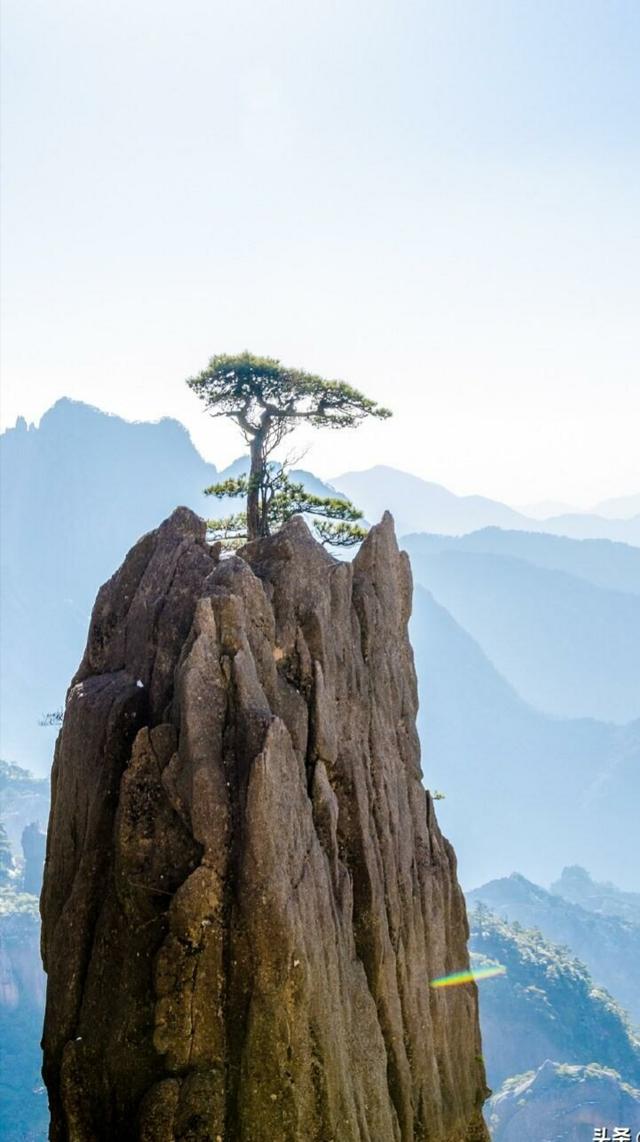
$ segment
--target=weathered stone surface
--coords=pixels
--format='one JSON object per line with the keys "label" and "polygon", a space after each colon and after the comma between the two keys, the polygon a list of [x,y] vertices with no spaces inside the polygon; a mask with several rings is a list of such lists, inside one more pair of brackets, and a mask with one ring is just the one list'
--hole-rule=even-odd
{"label": "weathered stone surface", "polygon": [[53,1139],[242,1142],[473,1142],[487,1138],[480,1111],[485,1092],[474,987],[432,991],[429,979],[467,966],[467,922],[451,847],[442,836],[420,778],[413,660],[406,629],[412,602],[408,559],[397,550],[390,516],[373,529],[352,564],[336,562],[313,540],[301,519],[228,559],[205,545],[203,521],[181,508],[155,532],[143,538],[98,595],[84,659],[70,690],[56,756],[42,908],[44,957],[49,979],[44,1045]]}

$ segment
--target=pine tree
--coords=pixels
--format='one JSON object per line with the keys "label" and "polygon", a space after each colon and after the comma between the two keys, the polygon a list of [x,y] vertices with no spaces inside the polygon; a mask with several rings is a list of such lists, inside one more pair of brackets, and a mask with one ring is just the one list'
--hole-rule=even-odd
{"label": "pine tree", "polygon": [[279,360],[245,353],[236,356],[221,355],[213,357],[201,373],[187,380],[188,385],[202,401],[211,416],[227,416],[238,424],[249,446],[250,468],[245,484],[234,484],[235,490],[224,492],[210,490],[210,494],[246,496],[246,511],[218,522],[231,538],[236,532],[251,539],[267,535],[294,511],[288,510],[297,500],[303,512],[321,517],[325,522],[316,525],[318,531],[328,534],[329,522],[335,521],[334,538],[328,541],[358,542],[364,532],[356,523],[362,514],[342,500],[326,498],[321,511],[321,497],[312,497],[299,485],[289,483],[285,473],[281,483],[268,459],[283,439],[304,421],[316,427],[341,428],[356,426],[369,416],[387,418],[391,412],[342,381],[330,381],[304,371],[283,366]]}

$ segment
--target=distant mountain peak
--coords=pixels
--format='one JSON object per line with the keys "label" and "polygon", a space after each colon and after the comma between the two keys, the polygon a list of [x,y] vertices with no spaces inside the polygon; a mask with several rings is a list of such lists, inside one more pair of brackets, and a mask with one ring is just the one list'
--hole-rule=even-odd
{"label": "distant mountain peak", "polygon": [[640,514],[640,491],[639,493],[603,500],[594,507],[593,511],[599,515],[607,518],[630,519]]}
{"label": "distant mountain peak", "polygon": [[562,515],[563,504],[551,504],[552,508],[561,512],[544,519],[534,518],[502,502],[477,494],[457,495],[442,485],[381,463],[365,470],[347,472],[331,478],[331,483],[361,507],[369,519],[379,518],[386,507],[391,510],[400,533],[423,532],[462,536],[489,526],[520,531],[549,533],[576,538],[607,538],[640,546],[640,517],[615,519],[608,516],[570,510]]}
{"label": "distant mountain peak", "polygon": [[190,440],[189,431],[183,423],[174,417],[163,416],[155,420],[147,420],[129,419],[116,412],[110,411],[77,399],[68,397],[61,397],[48,409],[42,414],[38,428],[49,428],[52,424],[70,426],[80,421],[86,423],[107,420],[111,423],[134,428],[156,428],[160,426],[175,431]]}

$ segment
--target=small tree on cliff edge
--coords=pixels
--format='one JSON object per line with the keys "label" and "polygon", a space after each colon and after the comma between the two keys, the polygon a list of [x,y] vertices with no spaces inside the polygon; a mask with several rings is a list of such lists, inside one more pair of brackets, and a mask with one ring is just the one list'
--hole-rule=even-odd
{"label": "small tree on cliff edge", "polygon": [[[294,515],[301,514],[311,517],[317,538],[324,544],[345,547],[353,546],[366,537],[366,530],[359,522],[364,514],[349,501],[338,497],[321,497],[307,491],[302,483],[292,482],[283,466],[272,462],[267,464],[265,476],[260,488],[260,535],[267,535],[278,529]],[[226,546],[235,546],[248,540],[247,511],[240,511],[223,518],[208,520],[209,531],[214,539],[220,539]],[[248,497],[250,476],[242,475],[216,484],[205,489],[205,493],[222,499],[228,497]]]}
{"label": "small tree on cliff edge", "polygon": [[[213,357],[201,373],[187,380],[187,384],[203,402],[211,416],[227,416],[238,424],[249,446],[250,469],[246,484],[231,493],[219,491],[217,484],[210,490],[213,495],[246,494],[246,537],[251,540],[269,534],[270,522],[278,522],[278,507],[274,508],[274,466],[269,464],[269,457],[286,436],[303,421],[318,427],[340,428],[356,426],[368,416],[386,418],[392,414],[344,382],[327,380],[300,370],[285,367],[277,359],[255,356],[246,352],[237,356],[221,355]],[[324,511],[317,510],[323,498],[316,497],[316,514],[340,521],[345,536],[350,521],[344,515],[344,506],[337,506],[333,515],[330,504],[343,505],[344,501],[327,499]],[[285,473],[283,486],[279,489],[292,502],[298,494],[302,511],[306,511],[300,485],[287,485]]]}

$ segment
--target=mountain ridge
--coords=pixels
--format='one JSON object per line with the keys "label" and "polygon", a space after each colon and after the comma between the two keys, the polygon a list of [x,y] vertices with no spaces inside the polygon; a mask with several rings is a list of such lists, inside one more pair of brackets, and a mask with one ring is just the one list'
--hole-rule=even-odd
{"label": "mountain ridge", "polygon": [[527,516],[502,502],[478,495],[458,496],[443,486],[386,465],[376,465],[367,469],[331,476],[330,483],[343,492],[363,509],[367,518],[378,518],[384,503],[391,510],[400,534],[416,531],[439,532],[446,534],[465,534],[491,525],[510,529],[564,535],[575,538],[605,538],[640,546],[640,513],[629,518],[613,519],[586,513],[570,513],[542,520]]}
{"label": "mountain ridge", "polygon": [[548,1058],[561,1063],[584,1065],[594,1063],[613,1068],[629,1083],[640,1087],[640,1041],[629,1025],[626,1013],[617,999],[607,992],[572,948],[551,941],[544,933],[515,922],[509,922],[479,905],[470,914],[470,945],[474,969],[499,965],[506,968],[505,974],[483,986],[480,1000],[483,1041],[489,1083],[495,1085],[542,1065]]}
{"label": "mountain ridge", "polygon": [[562,571],[586,580],[596,586],[629,594],[640,594],[640,549],[624,543],[608,539],[578,539],[546,533],[504,529],[489,526],[461,536],[451,536],[434,533],[414,532],[402,536],[402,541],[409,545],[415,544],[423,550],[438,554],[445,550],[501,555],[524,560],[541,568]]}
{"label": "mountain ridge", "polygon": [[572,901],[545,889],[518,873],[513,873],[508,877],[499,878],[467,893],[469,905],[484,904],[496,915],[510,922],[517,922],[528,928],[538,928],[546,939],[556,944],[567,945],[586,966],[595,981],[605,987],[625,1008],[636,1024],[640,1025],[640,987],[634,967],[640,959],[640,924],[616,916],[593,912]]}
{"label": "mountain ridge", "polygon": [[[411,633],[421,691],[419,726],[423,749],[425,779],[429,787],[447,794],[439,807],[440,820],[456,846],[463,885],[493,879],[485,870],[520,867],[535,881],[549,882],[564,863],[596,863],[598,876],[625,881],[632,889],[637,881],[637,853],[635,843],[635,808],[640,792],[640,719],[621,727],[588,719],[553,718],[529,705],[491,663],[483,649],[423,587],[415,585]],[[594,852],[591,835],[612,837]],[[546,845],[536,844],[541,820],[545,822]]]}
{"label": "mountain ridge", "polygon": [[507,552],[464,549],[469,537],[437,547],[429,536],[402,537],[410,556],[416,581],[426,588],[480,644],[491,661],[529,703],[551,715],[561,717],[591,717],[624,725],[640,716],[640,595],[597,585],[569,570],[534,565],[529,559]]}

